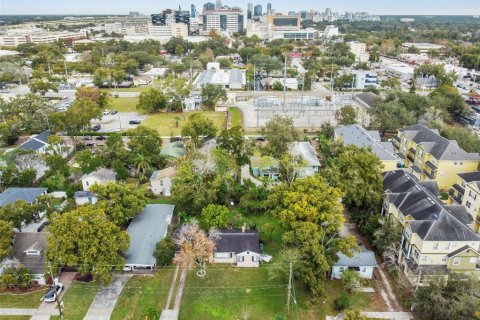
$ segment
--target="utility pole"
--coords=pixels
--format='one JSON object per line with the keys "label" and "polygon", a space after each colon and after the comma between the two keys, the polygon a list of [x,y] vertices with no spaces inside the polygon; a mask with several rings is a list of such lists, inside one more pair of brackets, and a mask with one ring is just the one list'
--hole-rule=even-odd
{"label": "utility pole", "polygon": [[51,278],[54,283],[55,299],[57,306],[59,310],[60,317],[62,320],[64,319],[63,314],[62,308],[59,300],[58,297],[57,291],[56,291],[54,279],[52,270],[51,263],[49,263],[49,269]]}
{"label": "utility pole", "polygon": [[256,67],[254,63],[253,67],[254,65],[253,80],[253,90],[255,94],[256,79]]}
{"label": "utility pole", "polygon": [[193,82],[192,76],[193,78],[192,71],[192,61],[190,61],[190,82],[191,86]]}
{"label": "utility pole", "polygon": [[293,275],[292,262],[290,262],[289,267],[289,277],[287,297],[287,315],[291,314],[290,313],[290,307],[291,295],[292,287]]}
{"label": "utility pole", "polygon": [[284,108],[286,108],[286,89],[287,85],[286,76],[287,58],[287,55],[285,51],[284,64],[284,101],[283,105],[284,103]]}

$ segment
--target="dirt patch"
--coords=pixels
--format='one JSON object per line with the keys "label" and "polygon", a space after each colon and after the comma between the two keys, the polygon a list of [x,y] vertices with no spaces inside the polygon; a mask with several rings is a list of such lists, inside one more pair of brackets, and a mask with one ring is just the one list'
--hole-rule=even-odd
{"label": "dirt patch", "polygon": [[20,295],[27,294],[41,290],[45,289],[45,286],[35,285],[28,288],[24,289],[18,287],[0,290],[0,295],[6,294],[15,295]]}
{"label": "dirt patch", "polygon": [[93,281],[93,275],[91,274],[81,275],[78,273],[77,273],[74,278],[75,281],[83,282],[87,283]]}

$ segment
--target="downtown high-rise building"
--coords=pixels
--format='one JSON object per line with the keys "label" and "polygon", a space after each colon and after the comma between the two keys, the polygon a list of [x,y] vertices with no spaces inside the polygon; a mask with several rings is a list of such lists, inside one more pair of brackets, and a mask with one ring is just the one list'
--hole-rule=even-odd
{"label": "downtown high-rise building", "polygon": [[262,16],[262,5],[256,5],[254,8],[254,17],[258,17]]}
{"label": "downtown high-rise building", "polygon": [[194,18],[196,17],[196,6],[193,4],[191,4],[190,15],[193,19]]}
{"label": "downtown high-rise building", "polygon": [[267,3],[267,15],[271,15],[272,13],[272,5],[271,3]]}
{"label": "downtown high-rise building", "polygon": [[208,2],[203,5],[203,10],[204,12],[209,11],[214,11],[215,9],[215,4],[210,2]]}
{"label": "downtown high-rise building", "polygon": [[217,10],[221,10],[223,6],[222,7],[222,3],[221,0],[216,0],[216,2],[215,9]]}
{"label": "downtown high-rise building", "polygon": [[247,8],[247,18],[248,20],[252,20],[253,16],[253,3],[248,3]]}

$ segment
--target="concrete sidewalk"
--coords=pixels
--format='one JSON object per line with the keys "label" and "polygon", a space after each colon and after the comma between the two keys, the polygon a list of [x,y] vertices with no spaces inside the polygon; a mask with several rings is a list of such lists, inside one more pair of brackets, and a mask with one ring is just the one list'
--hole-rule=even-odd
{"label": "concrete sidewalk", "polygon": [[108,320],[123,289],[125,285],[131,277],[132,275],[115,274],[112,281],[107,287],[100,288],[84,318],[84,320]]}
{"label": "concrete sidewalk", "polygon": [[362,312],[363,315],[370,318],[379,319],[400,320],[407,320],[414,319],[412,313],[408,312]]}

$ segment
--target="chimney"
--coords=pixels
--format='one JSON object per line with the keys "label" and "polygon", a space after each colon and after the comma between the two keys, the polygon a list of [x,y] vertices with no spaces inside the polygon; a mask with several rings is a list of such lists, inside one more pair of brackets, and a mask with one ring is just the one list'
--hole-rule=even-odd
{"label": "chimney", "polygon": [[246,224],[242,225],[242,226],[241,230],[242,228],[242,233],[245,233],[246,228]]}

